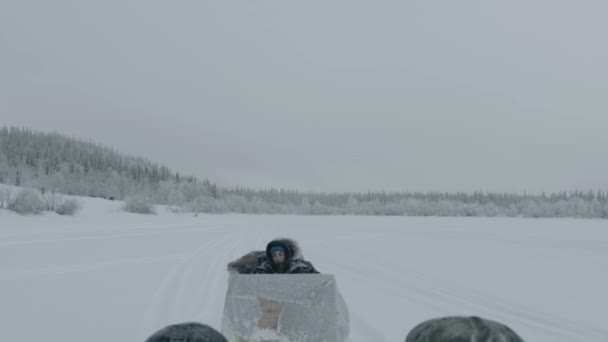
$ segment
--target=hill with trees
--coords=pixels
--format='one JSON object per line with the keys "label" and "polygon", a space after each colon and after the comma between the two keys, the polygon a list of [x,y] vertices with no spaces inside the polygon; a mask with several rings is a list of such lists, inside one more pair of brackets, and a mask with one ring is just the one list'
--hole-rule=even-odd
{"label": "hill with trees", "polygon": [[206,179],[200,180],[192,176],[183,176],[167,167],[142,158],[120,153],[109,147],[56,133],[37,132],[26,128],[4,127],[0,129],[0,183],[37,189],[42,193],[48,192],[131,201],[134,206],[156,204],[166,205],[175,211],[226,213],[329,215],[399,215],[422,216],[483,216],[566,217],[608,218],[608,192],[600,190],[573,191],[550,194],[475,193],[435,193],[379,192],[369,191],[365,193],[318,193],[281,189],[257,189],[237,187],[219,187]]}

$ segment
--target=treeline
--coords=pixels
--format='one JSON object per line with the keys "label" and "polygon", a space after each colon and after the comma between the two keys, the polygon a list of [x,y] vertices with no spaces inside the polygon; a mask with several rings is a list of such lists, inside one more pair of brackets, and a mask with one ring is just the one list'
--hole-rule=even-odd
{"label": "treeline", "polygon": [[302,193],[293,191],[269,189],[263,190],[233,188],[220,191],[217,200],[202,203],[202,211],[252,213],[323,215],[394,215],[417,216],[483,216],[492,217],[496,216],[515,217],[563,217],[608,218],[608,193],[604,191],[573,191],[547,195],[513,194],[501,194],[476,192],[471,194],[463,193],[394,193],[378,192],[333,194],[329,193]]}
{"label": "treeline", "polygon": [[145,159],[119,153],[108,147],[54,133],[43,133],[21,128],[0,128],[0,183],[34,188],[48,192],[126,200],[145,211],[153,204],[167,205],[173,211],[225,213],[327,215],[399,215],[422,216],[496,216],[608,218],[608,193],[604,191],[574,191],[549,194],[475,193],[405,193],[401,192],[331,193],[302,192],[280,189],[256,189],[236,187],[219,187],[207,180],[199,180],[194,177],[184,177],[164,166],[153,163]]}
{"label": "treeline", "polygon": [[124,200],[128,197],[141,197],[158,204],[174,204],[181,205],[197,196],[210,196],[216,187],[207,180],[200,181],[194,177],[184,177],[171,171],[168,167],[154,163],[144,158],[118,153],[111,148],[80,139],[72,138],[56,133],[46,133],[33,131],[25,128],[3,127],[0,131],[0,183],[40,189],[41,192],[50,191],[66,194]]}

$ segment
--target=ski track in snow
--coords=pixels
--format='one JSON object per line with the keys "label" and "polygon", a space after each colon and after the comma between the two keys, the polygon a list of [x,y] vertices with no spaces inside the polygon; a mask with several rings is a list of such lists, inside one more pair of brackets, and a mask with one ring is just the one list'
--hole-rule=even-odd
{"label": "ski track in snow", "polygon": [[[4,241],[0,240],[0,247],[7,246],[37,244],[44,244],[59,243],[79,241],[91,241],[98,240],[119,239],[133,237],[147,237],[155,235],[162,235],[178,233],[201,232],[200,223],[196,224],[175,224],[148,228],[141,226],[135,229],[140,231],[137,232],[132,232],[116,234],[87,234],[79,236],[76,236],[72,233],[64,237],[57,237],[52,234],[50,238],[36,239],[19,239],[11,240],[12,237]],[[204,227],[205,230],[220,229],[221,226]],[[181,228],[185,226],[194,226],[191,228]],[[168,228],[174,228],[170,230],[165,230]]]}
{"label": "ski track in snow", "polygon": [[163,280],[159,285],[143,318],[140,336],[144,339],[153,330],[168,324],[186,321],[196,321],[205,322],[219,328],[222,312],[218,313],[216,309],[223,306],[227,280],[226,261],[237,252],[238,239],[235,233],[223,232],[218,235],[206,234],[204,243],[197,248],[186,258],[172,267],[166,274]]}
{"label": "ski track in snow", "polygon": [[22,231],[17,233],[11,232],[8,233],[0,232],[0,241],[4,240],[51,236],[54,237],[61,235],[66,235],[71,237],[76,234],[103,233],[118,232],[123,233],[134,230],[164,229],[189,225],[194,225],[197,223],[168,223],[164,224],[156,223],[131,223],[127,222],[113,223],[105,223],[99,224],[91,223],[87,224],[84,228],[75,223],[69,221],[65,221],[59,226],[52,229],[45,228],[45,229],[29,231]]}
{"label": "ski track in snow", "polygon": [[187,253],[176,253],[172,254],[160,255],[154,256],[118,259],[109,261],[78,264],[72,264],[48,267],[7,272],[0,273],[0,281],[33,279],[50,276],[75,273],[99,271],[107,269],[135,266],[183,259],[187,257]]}

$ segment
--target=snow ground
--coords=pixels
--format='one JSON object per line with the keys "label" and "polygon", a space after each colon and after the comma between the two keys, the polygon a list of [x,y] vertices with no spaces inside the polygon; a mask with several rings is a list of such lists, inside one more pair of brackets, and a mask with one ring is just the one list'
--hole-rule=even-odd
{"label": "snow ground", "polygon": [[84,210],[72,218],[49,213],[39,216],[20,216],[0,209],[0,330],[6,341],[72,341],[76,342],[141,341],[161,327],[175,322],[198,321],[220,328],[227,279],[226,264],[249,251],[263,248],[268,240],[281,236],[298,239],[305,255],[322,273],[334,273],[351,313],[351,341],[402,341],[413,326],[428,318],[447,315],[478,315],[506,323],[528,341],[573,342],[608,341],[608,295],[608,224],[602,220],[562,219],[366,217],[212,215],[170,214],[159,208],[159,214],[148,216],[125,213],[120,210],[121,202],[82,198]]}

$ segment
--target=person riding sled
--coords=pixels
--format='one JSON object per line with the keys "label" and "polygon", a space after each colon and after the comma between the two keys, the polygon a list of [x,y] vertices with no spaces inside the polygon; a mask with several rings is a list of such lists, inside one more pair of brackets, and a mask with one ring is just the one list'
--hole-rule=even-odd
{"label": "person riding sled", "polygon": [[253,274],[296,274],[319,273],[309,261],[304,260],[301,250],[297,242],[291,239],[277,239],[268,243],[265,254],[265,260],[261,261],[260,265],[254,268],[251,272]]}

